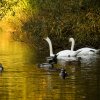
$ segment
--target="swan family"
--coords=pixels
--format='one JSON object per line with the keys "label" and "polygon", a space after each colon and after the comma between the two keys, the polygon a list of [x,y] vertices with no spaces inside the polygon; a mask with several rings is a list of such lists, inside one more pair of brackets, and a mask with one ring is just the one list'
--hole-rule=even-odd
{"label": "swan family", "polygon": [[[87,56],[92,54],[96,54],[100,53],[100,49],[96,50],[96,49],[86,47],[79,49],[75,51],[74,50],[75,41],[74,38],[69,38],[69,42],[71,42],[71,49],[69,50],[63,50],[57,53],[56,56],[57,54],[57,59],[61,58],[62,57],[79,57],[77,56],[81,57],[85,55]],[[50,56],[52,56],[52,58],[55,54],[54,55],[53,50],[52,43],[49,37],[45,37],[47,38],[44,38],[47,42],[49,45]]]}
{"label": "swan family", "polygon": [[[73,57],[77,56],[77,55],[80,51],[67,50],[63,50],[61,51],[56,54],[58,59],[62,57]],[[47,38],[43,38],[48,42],[49,46],[50,56],[54,56],[55,54],[54,55],[53,50],[52,43],[49,37],[45,37]],[[73,44],[72,45],[73,47]]]}

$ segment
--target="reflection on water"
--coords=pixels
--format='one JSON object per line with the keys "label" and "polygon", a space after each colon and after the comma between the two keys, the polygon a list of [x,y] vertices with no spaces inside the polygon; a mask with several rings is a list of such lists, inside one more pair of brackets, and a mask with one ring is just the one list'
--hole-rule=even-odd
{"label": "reflection on water", "polygon": [[[37,58],[35,51],[31,50],[27,45],[16,42],[7,42],[1,41],[0,52],[0,63],[2,63],[4,67],[4,72],[0,74],[0,100],[100,100],[100,68],[99,64],[100,59],[98,59],[92,60],[91,65],[83,63],[80,65],[76,64],[64,65],[63,67],[66,68],[67,73],[68,71],[69,76],[64,80],[59,77],[59,73],[58,71],[52,72],[42,69],[38,68],[36,65],[36,63],[38,63],[45,59],[44,56],[46,56],[42,53],[44,55],[42,58],[41,54]],[[56,66],[58,67],[62,67],[63,66],[61,65]],[[92,63],[93,61],[93,65]]]}

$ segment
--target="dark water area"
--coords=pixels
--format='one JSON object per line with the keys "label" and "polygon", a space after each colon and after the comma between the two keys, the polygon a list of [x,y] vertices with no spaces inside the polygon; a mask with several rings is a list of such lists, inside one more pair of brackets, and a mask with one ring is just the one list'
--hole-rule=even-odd
{"label": "dark water area", "polygon": [[37,66],[38,63],[42,63],[45,62],[45,57],[48,56],[47,51],[43,51],[39,52],[39,55],[37,55],[36,51],[30,49],[27,45],[17,42],[7,42],[1,41],[0,48],[0,64],[1,62],[5,70],[1,73],[0,74],[0,100],[100,100],[100,57],[90,58],[92,59],[86,59],[80,64],[67,64],[63,66],[63,64],[58,64],[54,66],[60,68],[64,67],[65,68],[67,73],[68,73],[68,77],[65,79],[61,79],[59,76],[59,71],[49,71],[42,68],[42,69]]}

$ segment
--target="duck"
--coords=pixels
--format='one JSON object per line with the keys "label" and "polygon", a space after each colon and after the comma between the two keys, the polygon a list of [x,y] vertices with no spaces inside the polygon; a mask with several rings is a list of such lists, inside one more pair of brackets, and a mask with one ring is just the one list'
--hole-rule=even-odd
{"label": "duck", "polygon": [[65,69],[63,68],[62,68],[59,74],[59,76],[63,79],[65,79],[68,75]]}
{"label": "duck", "polygon": [[57,64],[57,55],[55,53],[55,55],[50,57],[46,57],[47,62],[51,64]]}
{"label": "duck", "polygon": [[41,63],[43,64],[38,64],[38,67],[42,68],[46,68],[50,69],[54,68],[54,65],[49,63]]}
{"label": "duck", "polygon": [[0,64],[0,72],[4,71],[3,70],[3,67],[1,63]]}
{"label": "duck", "polygon": [[[65,58],[66,60],[66,57],[75,57],[80,51],[67,50],[63,50],[59,52],[55,55],[57,55],[57,59]],[[43,39],[46,40],[49,45],[50,57],[54,57],[55,53],[54,55],[53,50],[52,43],[49,37],[47,37]]]}
{"label": "duck", "polygon": [[38,64],[38,67],[41,68],[45,69],[46,71],[51,72],[60,71],[62,69],[54,67],[54,64],[46,63],[41,63],[43,64]]}
{"label": "duck", "polygon": [[[81,48],[77,50],[76,51],[77,53],[78,51],[77,56],[88,55],[86,56],[93,54],[99,54],[100,53],[100,49],[97,50],[92,48],[86,47],[82,48]],[[71,47],[71,51],[74,51],[74,48],[75,42],[74,38],[69,38],[69,42],[73,43],[72,44]]]}

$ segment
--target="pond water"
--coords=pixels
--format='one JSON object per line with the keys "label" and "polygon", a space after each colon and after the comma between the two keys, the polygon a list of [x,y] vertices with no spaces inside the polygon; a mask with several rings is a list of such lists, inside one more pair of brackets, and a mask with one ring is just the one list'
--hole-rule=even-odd
{"label": "pond water", "polygon": [[31,50],[28,46],[23,43],[15,42],[0,41],[0,64],[1,62],[5,70],[1,73],[0,74],[0,100],[100,100],[100,58],[98,57],[94,59],[93,58],[88,61],[86,58],[85,61],[81,64],[64,64],[64,66],[59,64],[54,66],[59,67],[64,67],[66,70],[68,74],[68,77],[65,79],[61,79],[59,76],[59,71],[48,71],[44,69],[38,68],[36,64],[41,63],[45,61],[45,57],[48,55],[45,51],[41,51],[37,57],[36,53],[37,54],[34,50]]}

